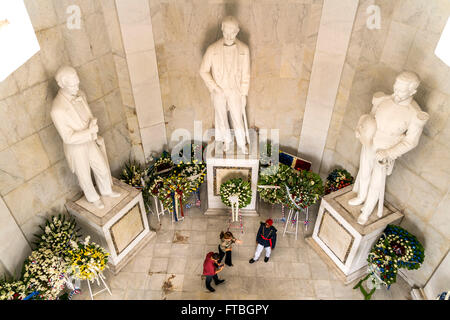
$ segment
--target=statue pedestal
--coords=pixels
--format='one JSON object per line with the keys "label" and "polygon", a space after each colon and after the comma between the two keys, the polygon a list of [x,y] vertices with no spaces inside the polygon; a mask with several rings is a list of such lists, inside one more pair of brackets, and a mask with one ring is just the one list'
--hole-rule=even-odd
{"label": "statue pedestal", "polygon": [[374,244],[377,241],[387,225],[397,223],[405,216],[386,201],[384,205],[383,218],[378,218],[376,214],[376,207],[365,225],[358,224],[357,221],[362,205],[358,206],[350,206],[347,201],[357,195],[352,191],[353,185],[347,187],[327,195],[322,199],[314,229],[312,237],[307,239],[307,241],[331,268],[335,270],[337,275],[347,284],[359,278],[366,273],[368,255]]}
{"label": "statue pedestal", "polygon": [[249,154],[245,155],[239,153],[234,143],[232,150],[226,153],[222,150],[220,144],[214,141],[208,144],[206,152],[207,178],[208,209],[206,210],[205,215],[229,215],[231,212],[231,208],[229,208],[222,203],[220,195],[220,185],[227,180],[234,178],[241,178],[245,181],[251,181],[252,196],[250,204],[247,207],[240,209],[242,216],[260,216],[257,212],[256,203],[259,163],[259,157],[258,138],[256,134],[250,134],[250,141]]}
{"label": "statue pedestal", "polygon": [[150,231],[141,191],[130,186],[117,179],[113,178],[113,190],[122,194],[119,198],[102,197],[105,206],[103,209],[99,209],[87,201],[84,195],[75,197],[74,199],[66,203],[66,207],[71,215],[73,215],[78,225],[82,228],[83,236],[91,235],[91,240],[105,248],[110,254],[109,259],[110,269],[115,275],[134,257],[141,248],[145,246],[157,233]]}

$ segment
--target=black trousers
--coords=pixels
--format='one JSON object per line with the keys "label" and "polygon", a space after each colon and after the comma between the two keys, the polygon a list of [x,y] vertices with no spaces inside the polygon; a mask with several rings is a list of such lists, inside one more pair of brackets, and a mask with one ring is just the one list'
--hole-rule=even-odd
{"label": "black trousers", "polygon": [[218,274],[216,274],[212,276],[210,275],[206,275],[205,278],[206,288],[210,290],[214,288],[211,287],[211,282],[214,278],[214,282],[217,286],[219,279],[217,275]]}
{"label": "black trousers", "polygon": [[224,256],[225,256],[225,263],[226,265],[231,266],[232,264],[232,251],[227,251],[225,252],[221,250],[220,245],[218,246],[219,254],[219,258],[218,263],[220,264]]}

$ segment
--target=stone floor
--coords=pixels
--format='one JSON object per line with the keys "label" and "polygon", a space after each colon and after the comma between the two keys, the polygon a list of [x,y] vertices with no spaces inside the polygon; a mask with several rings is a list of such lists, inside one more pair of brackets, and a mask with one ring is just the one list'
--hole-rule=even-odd
{"label": "stone floor", "polygon": [[[300,227],[297,241],[292,233],[283,237],[284,223],[279,221],[282,216],[279,206],[272,209],[270,205],[260,204],[258,217],[244,217],[244,234],[236,229],[232,230],[236,238],[243,240],[242,244],[233,246],[233,267],[225,267],[218,277],[227,281],[216,287],[216,292],[212,293],[206,290],[204,282],[201,278],[202,268],[205,255],[210,251],[217,252],[220,231],[228,229],[228,216],[205,216],[202,209],[194,207],[185,211],[185,220],[172,224],[170,216],[162,216],[160,224],[154,215],[149,215],[150,226],[157,232],[157,236],[152,239],[149,244],[140,251],[134,259],[115,276],[110,272],[106,271],[107,282],[112,291],[112,296],[105,292],[96,295],[94,299],[120,299],[133,300],[148,299],[155,300],[162,299],[193,300],[224,299],[254,300],[259,299],[282,299],[293,300],[314,299],[337,300],[363,300],[362,293],[352,288],[356,282],[345,286],[334,273],[309,246],[303,238],[311,234],[314,224],[314,215],[307,231]],[[268,263],[264,263],[262,258],[254,264],[249,264],[248,260],[253,256],[255,248],[255,239],[259,223],[270,217],[275,220],[274,226],[278,229],[277,244]],[[377,290],[372,297],[373,300],[411,300],[410,287],[399,276],[397,282],[388,290],[384,288]],[[76,295],[73,299],[90,299],[86,283],[82,283],[82,294]],[[98,291],[96,283],[93,287],[94,292]]]}

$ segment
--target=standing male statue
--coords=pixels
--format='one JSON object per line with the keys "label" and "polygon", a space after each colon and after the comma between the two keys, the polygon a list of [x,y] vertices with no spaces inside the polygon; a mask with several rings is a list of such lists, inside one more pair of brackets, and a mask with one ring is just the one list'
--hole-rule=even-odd
{"label": "standing male statue", "polygon": [[200,70],[200,74],[210,92],[215,111],[215,140],[220,143],[224,143],[224,150],[229,151],[232,140],[227,114],[227,109],[230,113],[232,124],[235,131],[236,141],[239,148],[242,153],[247,154],[246,141],[249,143],[248,127],[245,108],[246,106],[250,80],[250,58],[248,46],[235,38],[240,30],[238,22],[234,17],[228,16],[222,20],[222,26],[223,38],[209,46],[203,58]]}
{"label": "standing male statue", "polygon": [[411,72],[404,72],[397,76],[394,86],[394,94],[386,95],[381,92],[375,93],[372,101],[373,107],[370,114],[361,116],[356,131],[356,137],[361,140],[362,146],[359,171],[353,189],[358,196],[348,201],[353,206],[364,204],[358,219],[358,224],[365,224],[378,202],[378,208],[377,213],[378,217],[382,217],[384,201],[385,184],[386,176],[391,174],[396,159],[417,146],[425,124],[430,116],[426,113],[421,111],[419,105],[412,99],[420,83],[418,76]]}
{"label": "standing male statue", "polygon": [[75,69],[71,67],[62,67],[57,72],[55,78],[60,88],[58,93],[53,102],[51,113],[51,117],[55,126],[63,141],[64,151],[69,167],[77,176],[80,186],[83,191],[87,201],[93,203],[97,208],[102,209],[104,205],[100,197],[94,187],[91,175],[91,168],[94,173],[96,183],[102,196],[115,197],[119,197],[120,193],[112,191],[112,179],[103,138],[98,135],[98,130],[97,119],[93,115],[88,105],[85,94],[79,90],[79,79]]}

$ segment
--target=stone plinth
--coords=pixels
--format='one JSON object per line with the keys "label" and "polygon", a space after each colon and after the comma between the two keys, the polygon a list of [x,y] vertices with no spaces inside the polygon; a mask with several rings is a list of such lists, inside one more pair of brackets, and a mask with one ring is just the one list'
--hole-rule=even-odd
{"label": "stone plinth", "polygon": [[92,240],[105,248],[110,253],[109,260],[110,268],[114,274],[117,274],[137,253],[156,233],[150,230],[142,196],[140,191],[114,178],[113,190],[122,194],[119,198],[102,197],[105,206],[102,210],[97,208],[87,201],[84,195],[75,197],[72,201],[67,201],[66,206],[70,214],[73,215],[77,223],[82,229],[84,236],[90,235]]}
{"label": "stone plinth", "polygon": [[378,239],[387,225],[399,222],[404,215],[387,202],[384,205],[383,218],[378,218],[374,208],[374,211],[365,225],[358,224],[357,221],[362,205],[358,206],[352,206],[348,205],[348,200],[356,196],[352,191],[353,185],[342,189],[325,196],[322,200],[319,210],[312,237],[308,241],[312,246],[324,259],[328,264],[334,266],[334,269],[345,283],[349,283],[365,274],[367,265],[367,257],[374,244]]}
{"label": "stone plinth", "polygon": [[258,181],[259,161],[259,156],[258,139],[256,134],[250,134],[250,146],[248,155],[239,153],[236,146],[226,153],[220,148],[220,144],[216,144],[214,141],[208,144],[206,152],[207,182],[208,208],[204,215],[230,215],[231,209],[224,205],[221,200],[220,193],[220,185],[230,179],[235,178],[241,178],[245,181],[251,181],[252,196],[250,204],[247,207],[240,209],[243,216],[258,216],[256,205],[257,185]]}

